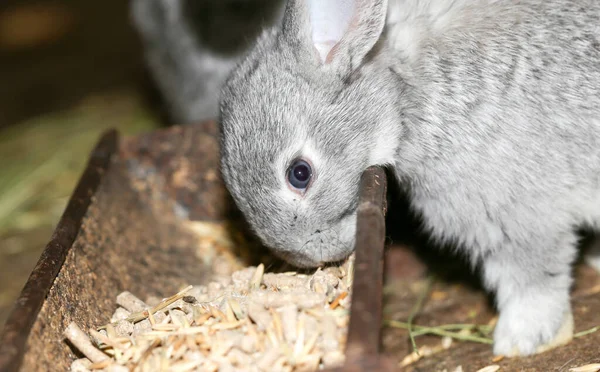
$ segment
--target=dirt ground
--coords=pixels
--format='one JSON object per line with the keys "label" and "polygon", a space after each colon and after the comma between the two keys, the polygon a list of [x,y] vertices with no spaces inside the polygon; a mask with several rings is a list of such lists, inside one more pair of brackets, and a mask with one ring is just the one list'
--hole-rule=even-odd
{"label": "dirt ground", "polygon": [[[482,290],[477,277],[468,273],[468,268],[457,261],[452,261],[453,269],[448,271],[441,265],[426,266],[411,253],[398,249],[389,249],[387,266],[393,266],[394,275],[388,278],[384,311],[384,317],[388,322],[383,338],[384,352],[404,370],[416,372],[452,372],[460,368],[465,372],[476,372],[485,367],[498,366],[500,371],[525,371],[538,372],[555,371],[566,372],[573,368],[600,362],[600,336],[598,312],[600,305],[600,275],[587,265],[579,262],[574,269],[575,283],[571,295],[576,337],[568,344],[540,354],[525,358],[496,358],[492,353],[491,345],[482,342],[491,342],[491,327],[498,318],[490,297]],[[415,309],[420,297],[424,295],[423,305],[414,318],[415,327],[424,326],[440,329],[447,325],[473,325],[482,326],[481,333],[466,333],[467,336],[478,336],[473,340],[444,340],[443,335],[423,335],[415,338],[416,345],[421,351],[422,358],[417,357],[413,352],[408,332],[404,325]]]}

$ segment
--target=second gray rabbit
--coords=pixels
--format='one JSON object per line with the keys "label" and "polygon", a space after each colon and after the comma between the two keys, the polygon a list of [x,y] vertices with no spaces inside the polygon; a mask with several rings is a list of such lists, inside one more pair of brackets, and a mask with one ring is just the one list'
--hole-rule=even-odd
{"label": "second gray rabbit", "polygon": [[131,0],[131,15],[133,25],[143,44],[146,64],[165,102],[169,120],[179,124],[187,124],[215,118],[218,114],[218,92],[231,71],[252,45],[265,25],[271,26],[280,22],[284,0]]}
{"label": "second gray rabbit", "polygon": [[[300,266],[314,266],[344,258],[353,251],[359,178],[368,165],[391,167],[431,236],[442,243],[454,243],[482,272],[486,288],[495,293],[500,314],[494,334],[494,353],[509,355],[529,355],[567,342],[574,332],[569,297],[577,240],[576,227],[600,227],[600,2],[595,0],[389,0],[290,0],[285,11],[282,26],[266,29],[254,48],[232,74],[223,91],[221,104],[222,172],[231,194],[258,236],[280,256]],[[598,249],[589,261],[600,269]]]}

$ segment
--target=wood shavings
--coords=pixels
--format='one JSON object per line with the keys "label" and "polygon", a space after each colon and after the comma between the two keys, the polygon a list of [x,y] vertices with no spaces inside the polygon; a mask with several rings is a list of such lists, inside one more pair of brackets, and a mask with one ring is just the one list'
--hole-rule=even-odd
{"label": "wood shavings", "polygon": [[570,372],[599,372],[600,370],[600,363],[593,363],[595,364],[590,364],[577,367],[569,369]]}
{"label": "wood shavings", "polygon": [[107,355],[103,353],[93,345],[90,339],[81,329],[77,324],[71,322],[65,331],[65,337],[82,353],[93,363],[97,363],[108,359]]}
{"label": "wood shavings", "polygon": [[[210,269],[210,271],[223,277],[230,277],[233,272],[244,268],[243,261],[239,256],[247,256],[249,245],[245,240],[242,234],[233,226],[229,222],[224,223],[201,221],[187,221],[181,225],[193,234],[197,236],[197,243],[196,254]],[[242,251],[236,250],[236,248],[242,248]]]}
{"label": "wood shavings", "polygon": [[[416,350],[411,353],[405,357],[403,359],[399,364],[400,367],[405,367],[409,365],[413,364],[424,358],[435,354],[448,349],[452,346],[452,338],[448,337],[443,337],[440,344],[432,347],[428,346],[423,346]],[[484,372],[489,372],[488,370]]]}
{"label": "wood shavings", "polygon": [[[80,359],[73,362],[73,369],[81,372],[94,370],[109,371],[131,370],[156,371],[160,370],[181,371],[228,371],[232,370],[263,371],[311,371],[343,365],[350,303],[352,264],[345,262],[344,266],[317,270],[311,275],[292,273],[266,273],[264,265],[249,267],[233,272],[229,278],[221,278],[204,286],[188,287],[173,296],[160,301],[152,300],[153,307],[129,292],[122,292],[116,299],[117,306],[109,324],[90,330],[89,336],[79,330],[78,335],[82,340],[71,341],[88,359]],[[74,323],[65,334],[70,335],[79,328]]]}
{"label": "wood shavings", "polygon": [[340,303],[343,300],[347,297],[348,293],[349,292],[343,292],[331,302],[330,307],[331,309],[335,309]]}
{"label": "wood shavings", "polygon": [[493,356],[492,361],[493,363],[497,363],[504,359],[506,357],[503,355],[498,355],[494,357]]}
{"label": "wood shavings", "polygon": [[74,361],[71,365],[71,372],[86,372],[90,370],[90,367],[92,363],[89,359],[85,358],[81,358],[83,359],[78,359]]}
{"label": "wood shavings", "polygon": [[443,349],[448,349],[452,346],[453,342],[453,340],[451,337],[445,336],[442,339],[441,344]]}
{"label": "wood shavings", "polygon": [[131,313],[136,312],[142,311],[148,307],[148,305],[128,291],[125,291],[118,295],[116,300],[116,304],[120,306]]}
{"label": "wood shavings", "polygon": [[477,372],[496,372],[500,370],[500,366],[498,365],[491,365],[484,367],[478,370]]}

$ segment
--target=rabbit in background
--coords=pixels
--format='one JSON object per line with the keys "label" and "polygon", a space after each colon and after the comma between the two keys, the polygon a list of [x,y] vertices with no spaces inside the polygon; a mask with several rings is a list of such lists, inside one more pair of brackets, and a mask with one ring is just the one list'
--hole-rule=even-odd
{"label": "rabbit in background", "polygon": [[[258,236],[278,255],[299,266],[315,266],[344,258],[353,251],[360,173],[370,165],[390,167],[409,197],[413,211],[421,217],[424,229],[439,243],[453,243],[482,272],[484,285],[494,294],[500,315],[494,333],[493,353],[511,356],[535,354],[568,342],[574,333],[569,294],[577,242],[576,227],[600,227],[600,2],[592,0],[359,0],[288,0],[281,27],[268,28],[228,79],[221,96],[221,129],[222,175],[235,201]],[[588,260],[599,270],[600,251],[593,250]]]}
{"label": "rabbit in background", "polygon": [[264,27],[274,25],[281,20],[284,0],[131,0],[131,14],[134,27],[141,38],[148,68],[164,99],[170,121],[179,124],[187,124],[218,117],[218,92],[231,71],[253,44]]}

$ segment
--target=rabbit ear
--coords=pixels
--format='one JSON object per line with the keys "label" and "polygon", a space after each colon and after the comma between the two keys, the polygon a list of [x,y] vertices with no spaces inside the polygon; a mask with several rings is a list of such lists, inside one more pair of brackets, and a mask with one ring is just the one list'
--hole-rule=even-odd
{"label": "rabbit ear", "polygon": [[283,32],[287,39],[303,46],[305,51],[309,51],[315,54],[322,65],[329,65],[342,74],[350,73],[360,66],[364,58],[373,47],[381,35],[385,24],[387,9],[387,0],[289,0],[284,18]]}
{"label": "rabbit ear", "polygon": [[341,40],[348,30],[355,13],[356,5],[357,0],[307,0],[308,10],[311,28],[311,36],[314,47],[318,50],[321,63],[325,63],[330,52]]}

